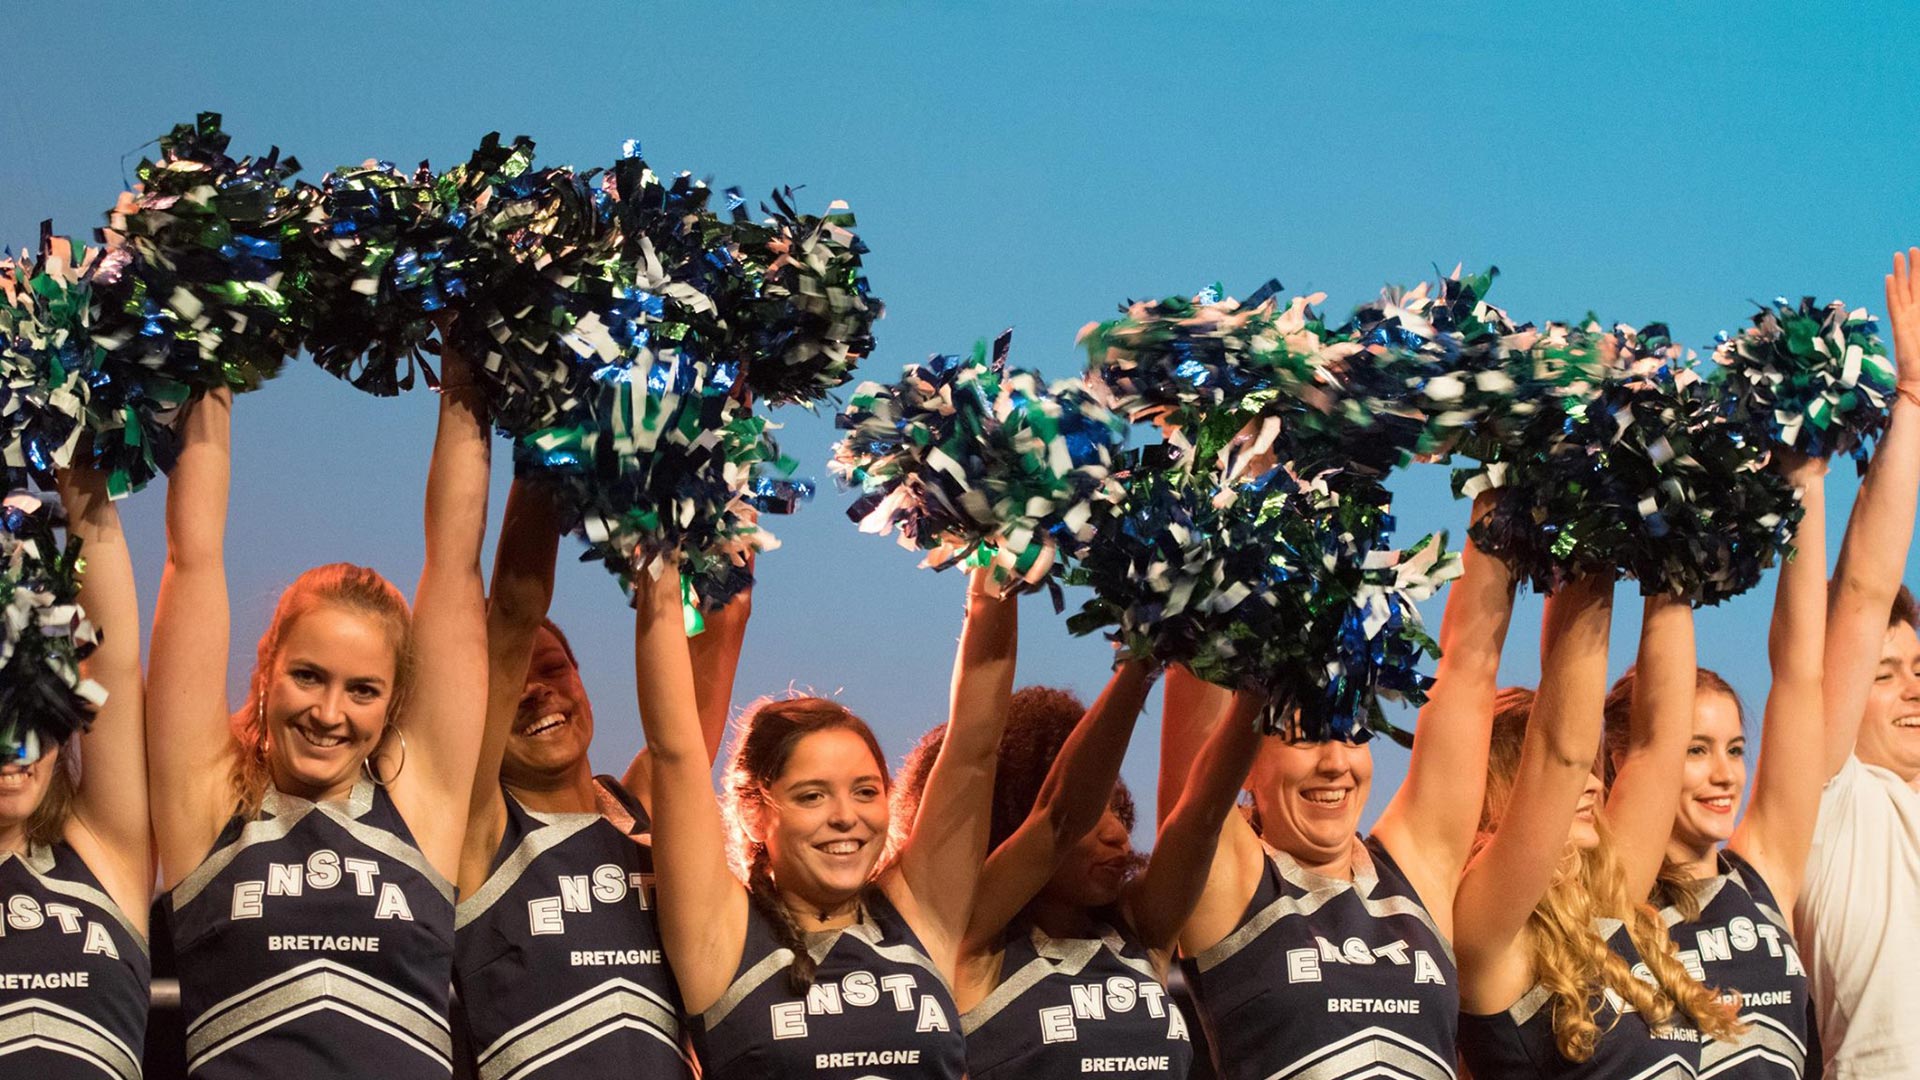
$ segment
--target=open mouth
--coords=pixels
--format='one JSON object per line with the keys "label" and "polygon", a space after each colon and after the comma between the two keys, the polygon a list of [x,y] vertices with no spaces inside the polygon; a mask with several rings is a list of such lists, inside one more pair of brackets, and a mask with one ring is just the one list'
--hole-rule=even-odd
{"label": "open mouth", "polygon": [[1732,813],[1736,801],[1732,795],[1705,797],[1695,800],[1707,809],[1715,813]]}
{"label": "open mouth", "polygon": [[0,790],[10,790],[23,789],[27,786],[30,776],[30,766],[18,765],[7,765],[0,768]]}
{"label": "open mouth", "polygon": [[524,726],[518,733],[522,737],[532,738],[556,731],[571,724],[571,716],[564,712],[550,712],[540,716]]}
{"label": "open mouth", "polygon": [[302,725],[291,725],[293,731],[309,745],[322,750],[333,750],[347,745],[350,740],[345,734],[332,735],[320,733]]}
{"label": "open mouth", "polygon": [[865,845],[865,841],[853,839],[841,839],[821,843],[814,845],[815,849],[823,854],[838,858],[847,858],[857,855]]}
{"label": "open mouth", "polygon": [[1920,728],[1920,714],[1915,714],[1906,716],[1896,717],[1893,722],[1893,726],[1901,728]]}
{"label": "open mouth", "polygon": [[1302,799],[1318,808],[1337,809],[1343,807],[1348,801],[1353,789],[1349,788],[1315,788],[1311,789],[1303,789],[1300,794]]}

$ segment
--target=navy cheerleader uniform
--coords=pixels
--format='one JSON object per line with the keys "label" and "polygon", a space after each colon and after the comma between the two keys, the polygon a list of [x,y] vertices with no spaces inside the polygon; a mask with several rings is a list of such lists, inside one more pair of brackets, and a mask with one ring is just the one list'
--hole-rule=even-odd
{"label": "navy cheerleader uniform", "polygon": [[1389,1075],[1417,1080],[1453,1080],[1459,995],[1453,953],[1407,879],[1377,840],[1356,838],[1352,881],[1330,878],[1305,870],[1290,856],[1269,847],[1262,878],[1236,930],[1183,965],[1220,1076],[1226,1080],[1338,1080]]}
{"label": "navy cheerleader uniform", "polygon": [[877,889],[868,899],[860,921],[841,930],[808,935],[810,951],[818,963],[814,984],[806,994],[794,994],[787,979],[792,952],[781,943],[758,909],[750,905],[746,940],[736,977],[722,998],[702,1014],[690,1018],[692,1037],[705,1080],[871,1080],[961,1080],[966,1074],[966,1050],[950,991],[906,922]]}
{"label": "navy cheerleader uniform", "polygon": [[647,813],[614,779],[596,777],[601,813],[540,813],[526,809],[504,791],[507,815],[503,837],[488,881],[456,908],[454,978],[462,1001],[480,1080],[626,1076],[684,1080],[693,1074],[683,1043],[679,992],[665,960],[652,907],[653,870]]}
{"label": "navy cheerleader uniform", "polygon": [[270,789],[255,820],[230,819],[206,860],[165,896],[175,934],[190,1074],[197,1080],[308,1080],[375,1075],[391,1080],[442,1080],[450,1075],[449,981],[453,952],[453,887],[424,858],[384,788],[362,780],[343,803],[315,803]]}
{"label": "navy cheerleader uniform", "polygon": [[[1554,1037],[1551,994],[1539,984],[1503,1013],[1486,1016],[1462,1013],[1459,1051],[1475,1080],[1691,1080],[1698,1074],[1701,1052],[1699,1034],[1678,1010],[1668,1026],[1656,1032],[1637,1011],[1630,1010],[1611,992],[1601,993],[1594,1019],[1600,1032],[1594,1053],[1586,1062],[1574,1063],[1561,1056]],[[1608,947],[1628,961],[1640,978],[1651,978],[1638,952],[1619,920],[1597,920],[1595,930],[1607,939]]]}
{"label": "navy cheerleader uniform", "polygon": [[[1733,1042],[1710,1041],[1703,1044],[1700,1076],[1768,1080],[1799,1080],[1808,1074],[1811,1043],[1808,980],[1788,922],[1767,885],[1752,865],[1735,853],[1723,850],[1718,856],[1719,875],[1696,884],[1701,917],[1686,922],[1672,905],[1661,912],[1685,964],[1707,987],[1741,996],[1740,1019],[1748,1029]],[[1818,1073],[1819,1059],[1814,1056],[1811,1067]]]}
{"label": "navy cheerleader uniform", "polygon": [[962,1019],[971,1080],[1062,1080],[1095,1072],[1144,1077],[1186,1078],[1194,1055],[1185,1021],[1156,973],[1146,950],[1124,933],[1104,926],[1099,937],[1054,939],[1036,927],[1015,923],[1006,933],[999,985]]}
{"label": "navy cheerleader uniform", "polygon": [[58,842],[51,846],[33,846],[26,854],[0,853],[0,1075],[41,1080],[138,1079],[148,1011],[150,964],[146,943],[69,844]]}

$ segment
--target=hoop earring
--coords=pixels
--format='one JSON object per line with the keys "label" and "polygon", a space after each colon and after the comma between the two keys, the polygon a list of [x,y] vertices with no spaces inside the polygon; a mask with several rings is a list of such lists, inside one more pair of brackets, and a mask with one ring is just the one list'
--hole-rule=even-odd
{"label": "hoop earring", "polygon": [[[373,762],[379,751],[379,747],[362,762],[363,770],[371,782],[382,787],[387,786],[401,775],[407,762],[408,750],[404,729],[397,724],[390,726],[389,730],[399,736],[401,750],[401,760],[391,777],[381,778],[375,769]],[[380,745],[384,746],[384,736]]]}

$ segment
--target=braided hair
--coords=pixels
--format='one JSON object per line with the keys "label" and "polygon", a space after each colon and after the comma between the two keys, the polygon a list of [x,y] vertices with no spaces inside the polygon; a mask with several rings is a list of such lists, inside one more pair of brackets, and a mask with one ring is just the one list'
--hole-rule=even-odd
{"label": "braided hair", "polygon": [[799,743],[809,735],[830,730],[848,730],[862,737],[886,781],[885,756],[868,725],[840,704],[818,697],[798,696],[758,701],[743,715],[727,766],[724,783],[724,806],[729,823],[729,857],[746,882],[750,901],[772,927],[781,945],[794,955],[788,971],[790,988],[796,993],[805,993],[812,984],[817,966],[807,946],[806,938],[780,895],[765,842],[754,839],[746,824],[755,810],[765,805],[767,791],[779,780]]}

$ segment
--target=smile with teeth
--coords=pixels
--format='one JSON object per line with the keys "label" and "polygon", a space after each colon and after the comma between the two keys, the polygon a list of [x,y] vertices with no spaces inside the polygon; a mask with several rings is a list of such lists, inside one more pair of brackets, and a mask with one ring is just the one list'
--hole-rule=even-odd
{"label": "smile with teeth", "polygon": [[570,716],[563,712],[553,712],[545,714],[521,731],[521,735],[528,737],[537,736],[556,729],[570,723]]}
{"label": "smile with teeth", "polygon": [[334,749],[347,745],[350,740],[346,734],[332,735],[322,734],[302,725],[290,725],[305,741],[316,748],[325,749]]}
{"label": "smile with teeth", "polygon": [[1893,722],[1894,726],[1902,728],[1920,728],[1920,714],[1896,717]]}
{"label": "smile with teeth", "polygon": [[1703,797],[1696,800],[1708,809],[1718,813],[1731,812],[1734,807],[1735,799],[1730,795]]}
{"label": "smile with teeth", "polygon": [[831,841],[816,845],[816,848],[825,854],[838,856],[855,855],[864,845],[863,841],[848,839]]}
{"label": "smile with teeth", "polygon": [[30,770],[28,766],[9,765],[0,768],[0,789],[21,788],[25,787],[30,776]]}
{"label": "smile with teeth", "polygon": [[1300,797],[1319,806],[1332,807],[1337,807],[1342,805],[1346,802],[1351,789],[1343,788],[1303,789]]}

